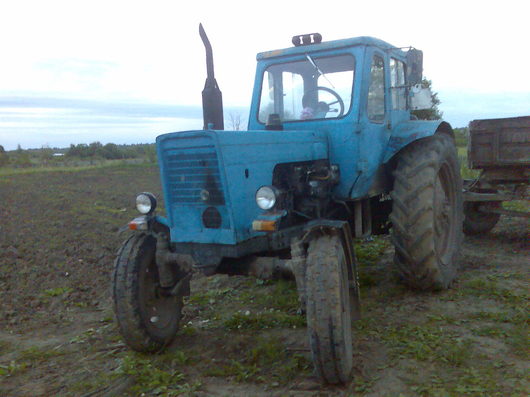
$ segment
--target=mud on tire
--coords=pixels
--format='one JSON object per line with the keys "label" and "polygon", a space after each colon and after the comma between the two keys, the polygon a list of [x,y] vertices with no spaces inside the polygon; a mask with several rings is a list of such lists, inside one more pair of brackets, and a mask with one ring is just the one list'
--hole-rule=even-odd
{"label": "mud on tire", "polygon": [[144,234],[134,234],[123,244],[117,255],[113,277],[113,306],[120,332],[128,346],[137,351],[144,352],[157,352],[172,342],[176,335],[181,317],[182,301],[182,296],[165,296],[161,294],[158,285],[158,272],[155,260],[156,246],[156,239],[152,236]]}
{"label": "mud on tire", "polygon": [[307,298],[306,311],[308,332],[313,361],[317,375],[321,381],[333,384],[345,383],[349,380],[353,361],[352,347],[351,312],[351,306],[349,294],[348,273],[345,255],[341,240],[338,236],[323,235],[315,238],[310,242],[308,250],[306,276],[306,290]]}
{"label": "mud on tire", "polygon": [[394,172],[394,188],[391,194],[393,206],[390,218],[392,225],[392,232],[391,236],[395,249],[394,263],[399,274],[404,282],[413,288],[425,290],[435,290],[447,288],[456,276],[457,268],[457,260],[462,238],[462,183],[456,150],[453,139],[449,134],[439,133],[431,137],[425,138],[413,143],[398,155],[397,167]]}

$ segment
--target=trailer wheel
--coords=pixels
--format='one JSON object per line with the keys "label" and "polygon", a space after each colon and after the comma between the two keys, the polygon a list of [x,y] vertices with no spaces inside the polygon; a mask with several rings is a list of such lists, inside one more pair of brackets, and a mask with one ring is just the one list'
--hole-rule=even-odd
{"label": "trailer wheel", "polygon": [[134,234],[123,244],[116,259],[113,280],[113,290],[114,310],[120,332],[127,345],[136,351],[145,352],[154,352],[159,351],[172,342],[179,327],[182,305],[182,296],[173,296],[166,294],[159,288],[158,277],[158,271],[155,260],[156,246],[156,240],[153,236],[144,234]]}
{"label": "trailer wheel", "polygon": [[394,263],[399,274],[404,282],[414,288],[424,290],[435,290],[447,288],[456,276],[457,268],[457,260],[462,238],[462,183],[456,150],[452,137],[444,133],[440,133],[433,136],[416,141],[400,153],[394,173],[394,188],[391,194],[393,206],[390,218],[392,225],[392,241],[395,248]]}
{"label": "trailer wheel", "polygon": [[306,293],[307,299],[306,308],[307,324],[312,357],[316,372],[321,381],[332,384],[345,383],[349,380],[353,361],[352,349],[351,310],[351,303],[349,295],[348,273],[344,250],[340,236],[323,235],[313,239],[309,244],[308,250],[306,276]]}
{"label": "trailer wheel", "polygon": [[464,216],[463,230],[466,235],[474,235],[487,233],[495,227],[500,218],[500,214],[496,213],[490,213],[479,211],[479,206],[490,206],[494,208],[501,208],[501,202],[466,202],[464,205]]}

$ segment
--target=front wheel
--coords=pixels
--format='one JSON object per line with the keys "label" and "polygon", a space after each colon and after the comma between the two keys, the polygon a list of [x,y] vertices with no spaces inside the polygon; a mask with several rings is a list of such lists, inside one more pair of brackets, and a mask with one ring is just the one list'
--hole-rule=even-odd
{"label": "front wheel", "polygon": [[306,277],[306,294],[307,298],[306,307],[307,324],[312,357],[316,372],[321,381],[332,384],[345,383],[349,380],[353,364],[351,303],[349,293],[348,270],[343,245],[339,236],[325,235],[314,238],[309,244],[307,260]]}
{"label": "front wheel", "polygon": [[159,287],[158,269],[155,261],[156,245],[156,240],[153,236],[144,234],[134,234],[123,244],[116,259],[113,280],[113,290],[114,310],[120,332],[128,346],[137,351],[144,352],[155,352],[160,350],[171,343],[175,337],[178,329],[181,316],[182,296],[172,296]]}
{"label": "front wheel", "polygon": [[393,205],[390,218],[392,225],[392,239],[395,249],[394,263],[399,274],[405,283],[414,288],[425,290],[447,289],[457,274],[457,257],[459,253],[462,237],[462,183],[456,150],[452,137],[444,132],[433,136],[419,140],[411,144],[398,155],[397,167],[394,172],[394,188],[391,194]]}

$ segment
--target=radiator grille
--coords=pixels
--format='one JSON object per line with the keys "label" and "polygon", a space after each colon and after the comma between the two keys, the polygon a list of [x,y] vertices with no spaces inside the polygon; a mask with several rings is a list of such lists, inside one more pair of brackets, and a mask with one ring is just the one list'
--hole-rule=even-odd
{"label": "radiator grille", "polygon": [[213,144],[204,144],[200,146],[189,146],[166,149],[164,153],[164,161],[166,169],[166,181],[169,192],[169,196],[172,203],[183,203],[187,205],[222,205],[225,203],[220,176],[218,159],[216,149]]}

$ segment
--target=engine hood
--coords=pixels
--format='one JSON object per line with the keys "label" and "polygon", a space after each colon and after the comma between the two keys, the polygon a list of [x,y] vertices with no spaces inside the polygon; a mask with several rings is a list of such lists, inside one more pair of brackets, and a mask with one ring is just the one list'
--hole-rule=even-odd
{"label": "engine hood", "polygon": [[[171,240],[175,242],[190,242],[235,244],[262,233],[251,230],[252,221],[262,212],[255,203],[255,193],[259,187],[271,184],[274,168],[277,164],[328,159],[328,142],[326,133],[313,131],[229,131],[199,130],[165,134],[157,137],[157,149],[159,158],[166,210],[171,231]],[[215,207],[223,220],[218,228],[207,227],[204,223],[204,213],[208,207]],[[210,197],[209,201],[204,199],[205,190]]]}

